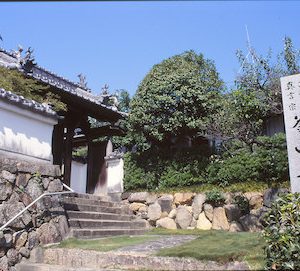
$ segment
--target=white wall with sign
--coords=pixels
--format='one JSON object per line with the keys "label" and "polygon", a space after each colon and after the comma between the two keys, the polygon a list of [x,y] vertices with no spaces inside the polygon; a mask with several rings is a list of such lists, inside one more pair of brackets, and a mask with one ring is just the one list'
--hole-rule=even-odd
{"label": "white wall with sign", "polygon": [[300,74],[284,77],[281,78],[282,101],[283,101],[284,116],[286,135],[288,155],[289,166],[289,170],[291,186],[291,190],[293,193],[300,192]]}

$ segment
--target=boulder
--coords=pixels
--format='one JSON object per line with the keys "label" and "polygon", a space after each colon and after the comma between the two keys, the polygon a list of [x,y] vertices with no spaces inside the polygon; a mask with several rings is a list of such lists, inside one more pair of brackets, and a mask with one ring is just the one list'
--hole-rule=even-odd
{"label": "boulder", "polygon": [[9,203],[9,204],[18,202],[20,199],[20,194],[16,193],[18,192],[13,191],[9,199],[8,201],[7,199],[7,203]]}
{"label": "boulder", "polygon": [[209,220],[211,223],[213,219],[213,211],[214,209],[212,205],[208,204],[204,204],[203,208],[205,215]]}
{"label": "boulder", "polygon": [[51,180],[50,178],[44,178],[42,179],[43,185],[43,187],[46,191]]}
{"label": "boulder", "polygon": [[228,192],[224,193],[223,194],[225,198],[225,204],[231,204],[233,200],[232,194]]}
{"label": "boulder", "polygon": [[177,209],[176,218],[176,222],[181,229],[187,229],[187,227],[189,227],[192,221],[192,214],[188,211],[186,207],[182,206],[179,206]]}
{"label": "boulder", "polygon": [[131,192],[123,192],[121,196],[122,201],[123,200],[127,200],[131,194]]}
{"label": "boulder", "polygon": [[23,247],[21,248],[20,248],[19,252],[23,257],[28,258],[29,258],[30,254],[30,252],[27,248]]}
{"label": "boulder", "polygon": [[239,221],[242,225],[246,232],[247,231],[254,232],[258,232],[262,230],[263,228],[260,222],[259,223],[259,218],[257,216],[250,214],[243,216],[239,219]]}
{"label": "boulder", "polygon": [[0,174],[0,179],[3,179],[11,183],[15,183],[14,182],[16,178],[16,175],[6,170],[2,170]]}
{"label": "boulder", "polygon": [[[5,256],[6,252],[6,249],[5,248],[0,246],[0,258],[4,256]],[[1,271],[1,266],[0,269]]]}
{"label": "boulder", "polygon": [[258,192],[246,192],[243,194],[242,195],[248,199],[249,202],[250,200],[253,196],[257,195]]}
{"label": "boulder", "polygon": [[229,223],[228,223],[225,211],[226,210],[222,207],[216,207],[218,208],[214,208],[213,217],[212,225],[212,229],[219,230],[229,230]]}
{"label": "boulder", "polygon": [[[190,227],[195,228],[196,228],[197,224],[197,220],[193,217],[192,216],[192,220],[190,226]],[[189,227],[188,226],[188,228],[189,228]]]}
{"label": "boulder", "polygon": [[233,221],[230,225],[229,231],[232,232],[242,232],[244,230],[242,226],[239,222],[235,221]]}
{"label": "boulder", "polygon": [[62,239],[60,235],[59,231],[55,225],[51,220],[49,223],[45,223],[38,228],[37,231],[38,237],[39,235],[39,240],[41,244],[47,244],[60,242]]}
{"label": "boulder", "polygon": [[16,178],[16,186],[24,188],[27,186],[29,179],[30,181],[31,175],[32,174],[24,173],[19,173],[17,177]]}
{"label": "boulder", "polygon": [[135,202],[145,203],[149,194],[148,192],[135,192],[137,193],[132,193],[128,198],[128,200],[130,203]]}
{"label": "boulder", "polygon": [[263,197],[261,193],[257,193],[259,194],[252,196],[249,202],[250,208],[253,209],[258,209],[262,207],[263,205]]}
{"label": "boulder", "polygon": [[233,204],[229,204],[224,206],[227,218],[229,222],[234,221],[238,221],[238,220],[241,216],[241,211],[237,205]]}
{"label": "boulder", "polygon": [[176,213],[177,213],[176,209],[172,209],[168,215],[168,217],[174,219],[176,217]]}
{"label": "boulder", "polygon": [[[18,213],[25,208],[24,204],[20,202],[11,202],[9,203],[2,203],[0,206],[0,224],[4,225],[3,224],[13,217]],[[9,225],[17,229],[22,229],[26,226],[30,224],[31,220],[31,217],[28,211],[25,211],[22,215]]]}
{"label": "boulder", "polygon": [[6,254],[9,267],[10,266],[12,266],[18,263],[19,261],[19,254],[17,250],[12,248],[8,250]]}
{"label": "boulder", "polygon": [[141,207],[140,207],[138,211],[142,213],[147,213],[148,209],[148,207],[149,206],[145,205]]}
{"label": "boulder", "polygon": [[0,158],[0,167],[3,171],[4,170],[8,171],[12,173],[16,173],[17,171],[17,163],[18,163],[16,159],[6,158],[8,157],[2,156]]}
{"label": "boulder", "polygon": [[134,212],[138,212],[140,208],[145,207],[146,207],[146,205],[142,203],[134,202],[132,203],[131,203],[129,207],[131,211],[132,210]]}
{"label": "boulder", "polygon": [[206,217],[204,212],[201,212],[199,215],[199,217],[197,221],[197,229],[204,230],[210,230],[212,228],[212,224]]}
{"label": "boulder", "polygon": [[14,247],[18,250],[25,245],[26,241],[27,243],[28,233],[25,231],[20,231],[13,234],[13,239]]}
{"label": "boulder", "polygon": [[4,234],[1,232],[0,242],[0,246],[3,248],[9,248],[11,247],[13,242],[13,238],[11,233],[8,233]]}
{"label": "boulder", "polygon": [[0,260],[0,270],[6,271],[6,269],[7,271],[9,267],[8,264],[8,259],[5,255],[4,257],[1,257]]}
{"label": "boulder", "polygon": [[26,247],[30,250],[34,249],[33,248],[38,246],[39,244],[39,236],[37,232],[33,231],[31,232],[29,232],[28,237],[28,241],[26,245]]}
{"label": "boulder", "polygon": [[157,195],[153,194],[149,194],[146,200],[146,203],[149,205],[156,202],[157,198]]}
{"label": "boulder", "polygon": [[49,183],[47,191],[50,192],[59,192],[63,191],[63,186],[61,180],[57,179],[55,179]]}
{"label": "boulder", "polygon": [[53,222],[54,220],[56,224],[55,225],[57,228],[59,233],[62,238],[66,237],[68,234],[70,229],[69,228],[68,222],[66,217],[63,215],[61,215],[53,219]]}
{"label": "boulder", "polygon": [[151,204],[148,208],[148,217],[150,221],[155,221],[159,219],[160,219],[162,211],[161,213],[161,207],[157,202],[153,204]]}
{"label": "boulder", "polygon": [[52,176],[54,177],[61,176],[61,174],[60,167],[57,165],[51,165],[44,163],[33,163],[22,161],[24,162],[17,162],[17,171],[20,172],[35,174],[38,173],[42,176]]}
{"label": "boulder", "polygon": [[283,193],[287,193],[289,192],[288,189],[270,188],[269,190],[268,188],[264,194],[263,199],[263,205],[267,207],[271,207],[273,201],[275,201],[278,197],[279,194]]}
{"label": "boulder", "polygon": [[161,196],[158,200],[158,202],[161,207],[162,212],[166,212],[168,213],[172,210],[173,196],[171,195],[165,195]]}
{"label": "boulder", "polygon": [[200,213],[202,212],[203,205],[206,199],[206,195],[204,194],[197,194],[194,198],[192,205],[192,209],[194,218],[198,218]]}
{"label": "boulder", "polygon": [[174,220],[168,217],[163,217],[165,218],[162,218],[156,221],[156,226],[159,227],[169,229],[177,229],[177,228],[176,224]]}
{"label": "boulder", "polygon": [[0,201],[4,201],[8,199],[12,193],[13,190],[12,185],[12,184],[5,180],[1,179],[0,180]]}
{"label": "boulder", "polygon": [[168,213],[166,212],[162,212],[161,215],[160,219],[161,218],[163,218],[168,217]]}
{"label": "boulder", "polygon": [[187,192],[185,193],[175,193],[174,196],[174,203],[177,205],[182,205],[186,204],[187,205],[191,205],[193,200],[194,194],[195,193]]}
{"label": "boulder", "polygon": [[[31,178],[28,183],[26,189],[25,187],[25,192],[34,200],[39,197],[39,196],[43,194],[43,188],[41,184],[41,181],[37,178]],[[43,209],[43,204],[39,200],[36,204],[37,208],[42,209]]]}

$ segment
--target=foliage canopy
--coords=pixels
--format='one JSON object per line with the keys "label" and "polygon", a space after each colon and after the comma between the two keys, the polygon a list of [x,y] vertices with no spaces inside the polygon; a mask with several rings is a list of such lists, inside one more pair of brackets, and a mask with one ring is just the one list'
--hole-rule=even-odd
{"label": "foliage canopy", "polygon": [[203,54],[197,54],[193,51],[187,51],[185,53],[171,57],[154,66],[139,85],[137,92],[131,103],[131,113],[129,117],[129,121],[133,130],[140,133],[151,143],[169,143],[173,136],[193,136],[198,133],[205,134],[209,120],[209,116],[213,113],[217,106],[216,100],[219,99],[223,83],[220,79],[214,63],[210,60],[204,58]]}

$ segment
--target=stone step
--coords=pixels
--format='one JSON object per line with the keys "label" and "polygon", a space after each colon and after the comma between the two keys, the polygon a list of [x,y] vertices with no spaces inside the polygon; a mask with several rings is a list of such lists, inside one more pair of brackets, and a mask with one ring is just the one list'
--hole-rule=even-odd
{"label": "stone step", "polygon": [[63,202],[66,203],[80,204],[89,205],[105,206],[110,207],[116,207],[116,206],[113,202],[100,200],[84,198],[70,197],[64,197]]}
{"label": "stone step", "polygon": [[142,234],[146,232],[146,228],[140,229],[142,228],[122,229],[99,229],[88,228],[84,229],[71,229],[69,237],[74,237],[80,239],[90,239],[99,238],[107,236],[129,235],[138,235]]}
{"label": "stone step", "polygon": [[82,198],[96,200],[111,201],[111,197],[107,195],[101,195],[87,194],[75,193],[75,196],[78,198]]}
{"label": "stone step", "polygon": [[71,228],[77,228],[84,229],[88,228],[109,229],[125,229],[140,228],[144,228],[147,226],[146,225],[145,221],[141,220],[131,221],[109,220],[105,220],[85,219],[69,219],[69,224]]}
{"label": "stone step", "polygon": [[64,206],[66,210],[79,211],[96,212],[105,213],[124,214],[124,211],[119,207],[110,207],[99,205],[78,204],[75,203],[64,203]]}
{"label": "stone step", "polygon": [[[85,268],[92,268],[91,270],[97,270],[97,268],[101,268],[100,270],[114,269],[123,270],[154,270],[158,271],[165,270],[171,271],[178,270],[176,271],[217,270],[249,270],[249,266],[245,263],[239,262],[218,263],[213,261],[200,261],[192,258],[176,257],[159,257],[143,253],[117,252],[119,251],[101,252],[91,250],[59,248],[44,249],[42,253],[43,263],[64,266],[70,268],[78,268],[78,270],[87,271]],[[28,269],[26,270],[17,270],[20,271],[38,270],[41,271],[52,271],[52,269]],[[65,271],[74,271],[77,269],[68,269]],[[60,269],[56,269],[57,271],[63,271]]]}
{"label": "stone step", "polygon": [[80,268],[72,267],[58,265],[54,265],[37,263],[21,263],[17,265],[16,266],[16,271],[119,271],[116,269],[107,269],[97,268],[98,269],[90,268],[78,267]]}
{"label": "stone step", "polygon": [[135,218],[135,216],[133,215],[120,214],[108,213],[95,212],[75,211],[68,210],[66,211],[69,219],[87,219],[112,220],[129,221]]}

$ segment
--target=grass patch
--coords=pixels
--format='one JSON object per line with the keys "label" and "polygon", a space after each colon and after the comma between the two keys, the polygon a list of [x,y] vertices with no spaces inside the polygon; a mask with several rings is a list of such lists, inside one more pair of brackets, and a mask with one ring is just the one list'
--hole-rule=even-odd
{"label": "grass patch", "polygon": [[203,234],[203,230],[195,229],[191,230],[185,229],[176,229],[176,230],[160,228],[154,228],[144,234],[151,235],[199,235]]}
{"label": "grass patch", "polygon": [[[171,194],[179,192],[189,192],[202,193],[213,190],[213,189],[217,189],[223,192],[264,192],[266,189],[279,187],[280,188],[289,188],[290,186],[289,181],[279,182],[270,182],[268,183],[264,182],[250,181],[246,181],[248,182],[243,182],[231,184],[227,186],[223,187],[213,184],[204,184],[192,186],[181,187],[159,188],[159,194],[160,193],[171,193]],[[127,192],[136,192],[145,191],[148,189],[139,189],[132,191]],[[157,193],[158,190],[148,190],[149,192],[153,192]]]}
{"label": "grass patch", "polygon": [[54,247],[63,248],[74,248],[90,250],[100,251],[104,252],[120,248],[126,246],[134,245],[143,243],[144,242],[153,240],[157,239],[157,237],[151,236],[116,236],[118,237],[113,237],[105,238],[90,240],[80,240],[73,238],[68,239],[61,242],[59,245],[58,245]]}
{"label": "grass patch", "polygon": [[[250,265],[251,269],[263,269],[264,261],[264,254],[263,249],[264,241],[259,233],[255,233],[245,232],[235,233],[220,231],[188,231],[192,234],[198,234],[198,238],[182,245],[171,248],[161,250],[156,254],[160,256],[190,257],[200,260],[209,261],[209,260],[224,263],[231,261],[245,261]],[[186,231],[178,232],[177,234],[188,234]],[[176,230],[172,234],[176,234]],[[163,234],[161,231],[159,234]]]}

